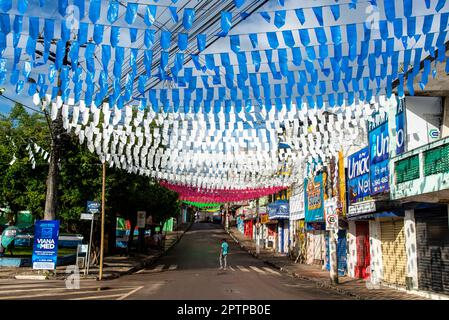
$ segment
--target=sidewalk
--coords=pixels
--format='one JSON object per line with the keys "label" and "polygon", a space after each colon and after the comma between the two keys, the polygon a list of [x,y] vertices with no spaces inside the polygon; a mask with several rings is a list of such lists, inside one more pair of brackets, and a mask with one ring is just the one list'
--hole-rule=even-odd
{"label": "sidewalk", "polygon": [[[107,280],[117,278],[124,275],[133,273],[153,263],[162,256],[177,243],[190,228],[192,224],[184,224],[179,226],[177,231],[167,232],[164,250],[148,250],[146,254],[135,253],[131,256],[123,256],[119,255],[107,256],[104,258],[103,271],[103,279]],[[40,279],[63,280],[70,274],[66,272],[67,266],[58,266],[54,272],[34,270],[31,268],[0,268],[0,279],[14,278],[27,279]],[[80,272],[81,279],[97,279],[99,272],[99,266],[91,266],[89,269],[89,275],[84,277],[83,268]]]}
{"label": "sidewalk", "polygon": [[230,236],[239,244],[242,249],[247,251],[255,257],[261,260],[267,264],[292,276],[301,279],[315,282],[318,286],[335,290],[343,294],[354,297],[361,300],[421,300],[426,299],[417,295],[383,286],[375,289],[368,289],[365,281],[360,279],[351,278],[346,276],[339,276],[339,284],[335,286],[330,283],[328,271],[323,271],[321,266],[301,264],[296,264],[286,256],[275,253],[269,250],[260,248],[260,254],[256,255],[256,246],[254,241],[245,237],[234,227],[230,227],[229,232]]}

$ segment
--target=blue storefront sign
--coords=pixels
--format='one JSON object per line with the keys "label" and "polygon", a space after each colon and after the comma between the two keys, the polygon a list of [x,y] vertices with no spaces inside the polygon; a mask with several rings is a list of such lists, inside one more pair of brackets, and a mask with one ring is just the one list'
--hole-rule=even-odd
{"label": "blue storefront sign", "polygon": [[320,222],[324,221],[324,206],[323,178],[322,173],[314,178],[313,182],[306,179],[304,181],[304,189],[305,195],[304,199],[305,203],[305,222]]}
{"label": "blue storefront sign", "polygon": [[269,219],[273,220],[274,219],[289,219],[289,202],[286,200],[278,200],[274,202],[267,205],[267,208]]}
{"label": "blue storefront sign", "polygon": [[35,223],[35,230],[33,250],[32,257],[32,263],[33,269],[53,270],[56,268],[57,260],[58,245],[59,229],[60,224],[59,220],[52,220],[46,221],[40,220]]}
{"label": "blue storefront sign", "polygon": [[354,203],[367,200],[370,196],[370,162],[369,149],[370,148],[366,147],[361,150],[353,154],[348,157],[348,183],[349,201],[351,204]]}
{"label": "blue storefront sign", "polygon": [[[368,136],[370,159],[370,173],[371,195],[382,193],[389,192],[389,150],[390,146],[389,139],[388,115],[386,113],[383,118],[377,123],[370,125]],[[398,102],[396,114],[396,153],[401,154],[405,149],[405,117],[403,105],[403,101],[399,100]]]}

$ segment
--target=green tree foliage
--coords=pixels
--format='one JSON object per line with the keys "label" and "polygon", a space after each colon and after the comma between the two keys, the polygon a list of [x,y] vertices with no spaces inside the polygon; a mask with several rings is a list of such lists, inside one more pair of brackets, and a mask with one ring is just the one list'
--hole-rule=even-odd
{"label": "green tree foliage", "polygon": [[[29,143],[34,142],[48,150],[49,133],[47,124],[44,118],[37,113],[29,114],[22,105],[17,104],[13,108],[10,114],[6,116],[0,114],[0,205],[10,207],[13,213],[17,213],[20,210],[30,210],[39,217],[43,212],[43,207],[45,200],[45,160],[36,156],[37,167],[33,171],[30,161],[28,152],[26,148]],[[14,163],[10,164],[14,158],[16,159]]]}
{"label": "green tree foliage", "polygon": [[[42,218],[45,201],[46,179],[48,171],[48,162],[42,158],[36,155],[36,168],[32,168],[26,147],[30,140],[49,151],[50,134],[45,116],[36,113],[30,114],[20,105],[16,105],[9,115],[0,115],[0,206],[9,206],[14,213],[20,210],[30,210],[37,219]],[[91,200],[101,201],[102,166],[97,156],[89,152],[86,146],[80,144],[76,136],[68,135],[63,139],[63,147],[62,158],[60,162],[60,177],[58,191],[58,205],[57,218],[61,220],[61,229],[68,232],[79,232],[87,236],[89,228],[88,224],[79,219],[81,213],[86,211],[86,201]],[[177,194],[162,187],[150,178],[132,174],[113,168],[108,168],[106,183],[106,212],[108,221],[113,222],[118,214],[131,220],[135,226],[137,211],[141,210],[151,214],[155,222],[163,223],[169,218],[178,215],[179,206]],[[17,160],[10,166],[14,154]]]}

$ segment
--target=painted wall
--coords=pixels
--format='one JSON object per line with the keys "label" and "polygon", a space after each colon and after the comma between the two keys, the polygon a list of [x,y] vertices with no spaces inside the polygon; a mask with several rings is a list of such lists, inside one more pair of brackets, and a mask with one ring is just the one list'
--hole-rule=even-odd
{"label": "painted wall", "polygon": [[413,280],[413,288],[418,288],[418,279],[417,256],[416,233],[416,228],[414,214],[414,210],[405,210],[404,225],[405,231],[406,251],[407,255],[406,276],[411,277]]}
{"label": "painted wall", "polygon": [[[442,99],[439,97],[406,97],[406,119],[407,141],[407,150],[411,150],[437,140],[441,137],[440,128],[442,121]],[[439,134],[433,138],[430,134],[436,130]]]}
{"label": "painted wall", "polygon": [[348,246],[347,263],[348,269],[347,269],[349,278],[350,277],[355,277],[355,268],[357,261],[357,257],[356,236],[356,228],[355,221],[348,221],[349,228],[348,229],[347,238]]}
{"label": "painted wall", "polygon": [[371,283],[375,284],[379,284],[383,279],[382,260],[381,237],[380,223],[377,221],[369,221],[370,244],[371,266]]}

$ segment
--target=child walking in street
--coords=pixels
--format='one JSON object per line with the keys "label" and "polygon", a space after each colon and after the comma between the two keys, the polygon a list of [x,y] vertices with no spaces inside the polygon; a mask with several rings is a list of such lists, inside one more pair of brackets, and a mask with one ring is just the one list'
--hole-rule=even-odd
{"label": "child walking in street", "polygon": [[[226,270],[227,266],[227,257],[229,249],[229,246],[226,240],[227,239],[222,239],[221,247],[220,252],[220,260],[219,258],[220,264],[220,270],[222,269]],[[223,265],[224,263],[224,267],[223,269]]]}

